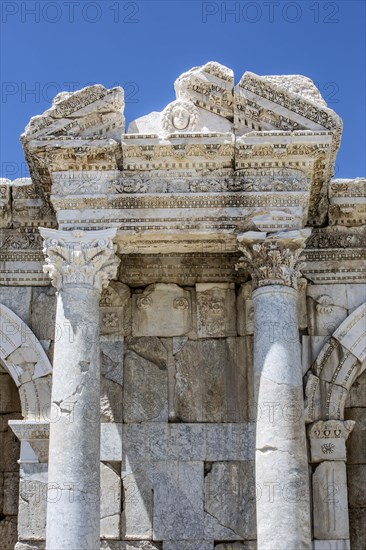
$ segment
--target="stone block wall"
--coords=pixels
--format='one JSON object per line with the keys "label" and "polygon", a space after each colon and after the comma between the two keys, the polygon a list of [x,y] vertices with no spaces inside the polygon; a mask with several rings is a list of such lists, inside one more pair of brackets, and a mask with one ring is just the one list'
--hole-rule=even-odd
{"label": "stone block wall", "polygon": [[[212,549],[215,545],[222,549],[250,547],[243,541],[255,541],[254,429],[251,421],[252,393],[252,332],[246,325],[242,307],[237,319],[237,302],[243,299],[232,284],[202,284],[186,287],[170,284],[156,284],[143,288],[130,289],[121,283],[112,283],[101,299],[102,395],[101,402],[102,422],[122,422],[122,459],[120,463],[103,465],[122,477],[121,523],[112,514],[102,519],[102,537],[127,541],[117,548]],[[110,541],[108,548],[115,548]]]}
{"label": "stone block wall", "polygon": [[[101,330],[101,394],[100,407],[102,427],[101,470],[101,536],[105,548],[155,548],[191,550],[217,547],[222,550],[254,548],[256,535],[255,512],[254,443],[252,365],[253,330],[250,286],[218,283],[184,287],[173,284],[156,284],[143,288],[131,288],[119,282],[112,282],[102,295],[100,306]],[[41,343],[52,362],[54,342],[63,327],[55,326],[56,297],[53,287],[14,288],[6,287],[1,300],[26,322]],[[19,539],[17,549],[42,547],[45,536],[47,470],[47,464],[21,464]],[[19,447],[12,462],[18,469]]]}
{"label": "stone block wall", "polygon": [[350,532],[351,550],[363,550],[366,546],[366,372],[364,372],[356,381],[350,391],[345,411],[345,418],[356,421],[354,428],[347,441],[347,473]]}
{"label": "stone block wall", "polygon": [[[231,283],[202,283],[191,286],[156,283],[143,288],[132,288],[114,280],[103,293],[100,304],[101,336],[101,393],[100,408],[102,427],[101,470],[101,547],[105,550],[129,550],[135,548],[169,550],[254,550],[256,546],[254,456],[253,337],[254,330],[250,283],[235,286]],[[337,327],[364,299],[360,285],[309,285],[300,292],[299,315],[302,343],[303,373],[307,371],[322,347]],[[8,419],[21,418],[19,397],[14,382],[3,368],[0,374],[1,394],[0,529],[5,550],[12,548],[17,538],[19,467],[19,443],[7,426]],[[357,420],[347,444],[347,467],[351,541],[352,550],[365,549],[366,508],[364,480],[366,476],[366,375],[362,374],[352,388],[346,406],[346,419]],[[52,363],[54,342],[62,328],[55,326],[56,296],[53,287],[2,287],[1,302],[10,308],[29,326],[41,343]],[[23,464],[20,471],[19,536],[18,550],[43,549],[45,536],[47,464]]]}

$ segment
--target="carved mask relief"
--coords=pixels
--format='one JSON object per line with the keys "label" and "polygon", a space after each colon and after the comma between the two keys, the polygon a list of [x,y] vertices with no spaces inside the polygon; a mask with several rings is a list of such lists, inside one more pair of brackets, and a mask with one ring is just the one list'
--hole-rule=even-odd
{"label": "carved mask relief", "polygon": [[186,101],[176,100],[168,105],[163,112],[162,120],[163,128],[165,131],[170,133],[187,131],[188,133],[196,130],[198,126],[198,109],[193,105],[195,104]]}

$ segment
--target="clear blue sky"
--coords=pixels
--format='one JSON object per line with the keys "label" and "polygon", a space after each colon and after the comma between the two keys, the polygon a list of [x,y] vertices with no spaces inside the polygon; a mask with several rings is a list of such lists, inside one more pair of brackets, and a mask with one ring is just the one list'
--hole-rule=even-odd
{"label": "clear blue sky", "polygon": [[213,59],[233,69],[237,80],[247,69],[258,74],[303,74],[313,79],[330,106],[342,117],[344,124],[343,140],[336,164],[336,177],[353,177],[365,175],[365,1],[262,1],[222,2],[180,1],[56,0],[1,0],[1,177],[13,178],[28,175],[19,139],[31,116],[40,114],[50,106],[53,96],[60,91],[81,88],[91,83],[101,83],[108,87],[122,85],[126,90],[125,116],[128,122],[153,110],[160,110],[174,98],[173,82],[182,72]]}

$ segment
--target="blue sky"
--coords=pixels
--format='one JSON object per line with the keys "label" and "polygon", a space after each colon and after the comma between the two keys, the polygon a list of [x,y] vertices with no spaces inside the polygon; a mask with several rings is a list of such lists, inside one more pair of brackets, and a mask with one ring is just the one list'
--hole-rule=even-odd
{"label": "blue sky", "polygon": [[365,2],[361,1],[241,1],[153,1],[85,0],[1,0],[1,176],[11,179],[28,175],[19,138],[30,118],[49,108],[54,95],[60,91],[78,89],[92,83],[101,83],[108,87],[122,85],[126,92],[125,116],[128,122],[153,110],[160,110],[174,98],[173,82],[183,71],[211,60],[219,61],[234,70],[237,82],[247,69],[258,74],[303,74],[313,79],[328,103],[344,120],[343,138],[335,169],[335,177],[355,177],[365,175]]}

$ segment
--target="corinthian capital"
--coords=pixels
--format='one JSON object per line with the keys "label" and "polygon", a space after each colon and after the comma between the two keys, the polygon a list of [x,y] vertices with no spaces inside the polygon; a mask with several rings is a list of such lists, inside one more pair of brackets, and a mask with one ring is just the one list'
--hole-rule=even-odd
{"label": "corinthian capital", "polygon": [[115,254],[115,247],[112,240],[118,230],[114,228],[97,231],[67,231],[39,228],[40,233],[44,240],[44,246],[43,251],[46,257],[46,265],[44,265],[44,272],[49,273],[52,283],[58,290],[62,290],[65,286],[86,286],[94,288],[100,291],[107,286],[110,279],[116,276],[119,260]]}
{"label": "corinthian capital", "polygon": [[270,285],[282,285],[291,287],[296,289],[298,284],[298,279],[301,275],[300,270],[299,257],[305,245],[306,240],[310,235],[312,229],[304,229],[295,231],[281,232],[268,234],[260,232],[249,232],[237,235],[239,250],[245,255],[239,260],[239,265],[245,267],[251,274],[254,288]]}

